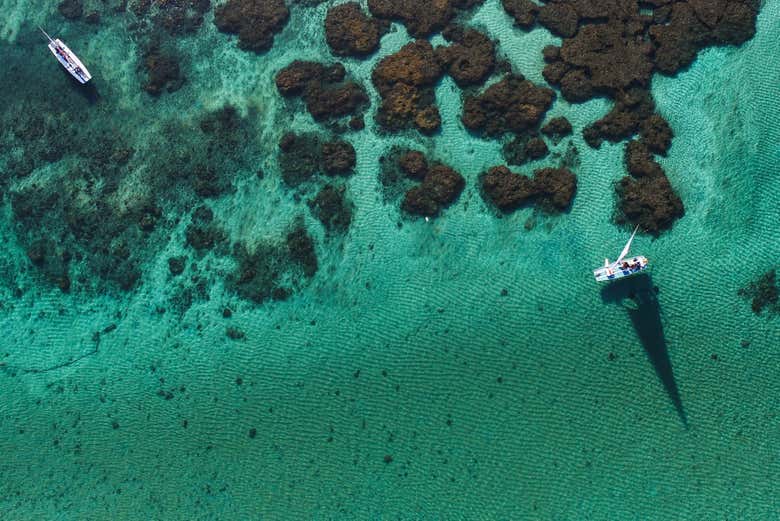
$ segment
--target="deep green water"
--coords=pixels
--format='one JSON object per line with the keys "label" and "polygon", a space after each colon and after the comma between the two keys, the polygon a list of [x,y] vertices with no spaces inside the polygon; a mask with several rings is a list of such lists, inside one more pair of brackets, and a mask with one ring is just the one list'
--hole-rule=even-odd
{"label": "deep green water", "polygon": [[[280,98],[272,82],[276,72],[295,58],[331,61],[320,23],[329,4],[295,9],[271,51],[259,56],[237,50],[234,38],[216,32],[210,12],[197,35],[177,39],[187,83],[177,92],[154,99],[140,89],[138,48],[121,18],[107,18],[96,27],[64,21],[48,2],[0,0],[3,113],[50,111],[52,97],[93,128],[119,133],[136,149],[132,172],[123,179],[112,205],[133,205],[155,177],[144,157],[161,157],[160,147],[193,146],[187,135],[206,111],[231,103],[251,121],[256,134],[249,166],[237,167],[233,191],[209,203],[233,240],[256,241],[277,237],[300,215],[317,242],[320,269],[312,281],[287,301],[255,305],[239,299],[221,285],[229,262],[213,253],[199,259],[183,245],[190,209],[171,196],[166,212],[183,217],[170,234],[154,235],[139,287],[130,293],[91,290],[83,284],[64,294],[32,268],[13,224],[9,195],[34,183],[46,187],[80,164],[71,155],[8,182],[2,209],[0,400],[0,519],[423,519],[780,520],[780,317],[756,316],[736,291],[775,265],[780,257],[780,66],[780,0],[768,0],[758,16],[756,37],[740,47],[705,49],[691,67],[674,78],[655,76],[652,94],[675,133],[672,149],[661,162],[686,206],[686,215],[657,240],[638,236],[634,250],[652,259],[651,281],[660,291],[635,309],[618,291],[602,293],[590,270],[621,249],[627,233],[613,224],[614,182],[624,175],[621,143],[592,150],[581,140],[581,129],[610,108],[604,99],[573,106],[559,98],[550,113],[570,118],[580,156],[578,192],[570,213],[557,217],[536,216],[530,207],[498,220],[475,188],[478,173],[502,162],[500,144],[467,135],[459,121],[460,91],[448,76],[436,90],[444,128],[435,138],[379,135],[370,116],[365,131],[346,135],[358,151],[357,173],[346,181],[356,210],[347,236],[331,238],[281,181],[276,163],[276,146],[283,132],[319,129],[308,114]],[[395,144],[414,145],[458,168],[468,183],[458,203],[432,222],[405,219],[380,193],[378,157]],[[541,48],[558,40],[542,29],[526,32],[513,28],[498,0],[487,0],[470,22],[500,40],[500,52],[531,80],[541,83]],[[90,67],[101,98],[92,104],[61,74],[34,27],[39,22],[63,38]],[[166,259],[184,253],[197,262],[208,280],[208,294],[179,315],[170,306],[187,278],[171,278]],[[368,86],[374,64],[409,41],[399,25],[383,38],[380,52],[367,61],[343,60],[349,72]],[[229,325],[245,331],[245,340],[231,340],[224,334]],[[0,168],[15,151],[1,147]]]}

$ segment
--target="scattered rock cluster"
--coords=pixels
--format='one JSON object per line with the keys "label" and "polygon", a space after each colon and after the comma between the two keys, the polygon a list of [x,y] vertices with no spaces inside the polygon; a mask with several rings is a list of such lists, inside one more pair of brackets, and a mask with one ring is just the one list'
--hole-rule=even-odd
{"label": "scattered rock cluster", "polygon": [[753,37],[758,4],[755,0],[674,1],[654,0],[639,2],[632,0],[611,0],[600,2],[585,0],[551,0],[540,6],[528,0],[502,0],[504,8],[521,27],[529,28],[538,23],[564,39],[560,47],[549,46],[542,51],[547,64],[542,72],[548,83],[559,87],[564,98],[573,103],[586,101],[598,96],[606,96],[615,100],[615,105],[608,115],[584,129],[584,136],[589,145],[597,148],[604,139],[615,142],[629,138],[639,132],[641,144],[629,145],[626,159],[631,177],[626,177],[618,184],[619,206],[618,219],[641,225],[647,231],[656,234],[672,226],[675,220],[684,214],[682,203],[660,167],[648,153],[665,154],[669,147],[671,132],[662,117],[655,112],[649,89],[652,73],[673,74],[691,63],[699,50],[712,45],[739,44]]}
{"label": "scattered rock cluster", "polygon": [[284,135],[279,143],[280,153],[279,162],[283,179],[288,186],[295,187],[311,179],[315,174],[320,173],[330,176],[351,174],[356,164],[356,153],[353,146],[346,141],[338,140],[324,141],[318,134],[296,134],[291,132]]}
{"label": "scattered rock cluster", "polygon": [[414,127],[426,134],[431,134],[439,128],[441,123],[440,115],[435,104],[434,87],[440,78],[442,71],[431,44],[426,40],[418,40],[405,45],[396,53],[381,60],[372,72],[372,81],[383,100],[377,114],[377,121],[387,130],[398,130]]}
{"label": "scattered rock cluster", "polygon": [[482,84],[492,73],[495,67],[495,44],[483,34],[475,30],[453,25],[446,28],[443,35],[452,44],[435,48],[426,40],[416,40],[404,46],[396,53],[386,57],[379,62],[372,73],[372,81],[382,99],[377,115],[377,120],[383,128],[392,131],[414,128],[427,135],[433,134],[441,127],[441,118],[435,102],[434,88],[445,73],[451,75],[459,86],[466,87]]}
{"label": "scattered rock cluster", "polygon": [[465,187],[465,180],[460,174],[450,167],[442,163],[432,162],[421,152],[412,150],[394,150],[389,156],[382,158],[383,166],[382,182],[388,189],[391,198],[400,190],[406,189],[400,207],[409,214],[426,217],[436,217],[444,209],[456,201]]}
{"label": "scattered rock cluster", "polygon": [[765,310],[775,314],[780,314],[780,289],[777,283],[775,269],[770,269],[755,281],[751,282],[745,287],[738,291],[739,295],[748,299],[751,301],[751,308],[754,313],[759,315]]}

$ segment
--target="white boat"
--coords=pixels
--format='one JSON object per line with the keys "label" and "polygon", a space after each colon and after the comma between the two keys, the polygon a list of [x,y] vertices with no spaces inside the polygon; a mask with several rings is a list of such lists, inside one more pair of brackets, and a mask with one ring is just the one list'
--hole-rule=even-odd
{"label": "white boat", "polygon": [[637,225],[629,240],[621,252],[617,260],[611,263],[606,259],[603,267],[594,270],[593,273],[596,281],[601,282],[614,280],[631,276],[639,273],[648,268],[648,259],[643,256],[639,256],[627,257],[631,244],[638,229]]}
{"label": "white boat", "polygon": [[40,26],[39,28],[49,41],[48,48],[66,70],[78,81],[82,84],[86,84],[92,77],[87,69],[76,55],[59,39],[52,39]]}

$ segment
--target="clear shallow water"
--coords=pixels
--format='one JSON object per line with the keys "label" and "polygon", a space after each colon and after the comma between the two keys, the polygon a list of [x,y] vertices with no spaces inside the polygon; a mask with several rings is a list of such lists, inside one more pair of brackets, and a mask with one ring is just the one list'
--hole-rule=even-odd
{"label": "clear shallow water", "polygon": [[[259,57],[241,51],[207,19],[196,36],[178,40],[188,81],[180,91],[152,100],[139,87],[137,50],[120,22],[107,20],[96,29],[65,22],[52,10],[5,6],[21,18],[0,31],[11,72],[1,86],[14,103],[62,92],[64,104],[88,112],[88,125],[117,127],[143,158],[170,120],[194,129],[203,112],[231,102],[257,122],[257,161],[268,174],[259,181],[249,167],[235,174],[236,190],[211,204],[233,240],[275,237],[299,214],[317,240],[320,270],[311,283],[289,301],[256,306],[239,300],[221,286],[224,261],[212,255],[196,262],[210,267],[209,301],[196,300],[183,316],[158,312],[179,289],[168,273],[167,257],[183,253],[184,218],[143,268],[142,285],[131,294],[63,293],[40,280],[15,237],[6,198],[3,223],[2,360],[10,370],[0,374],[1,507],[7,519],[204,518],[780,519],[776,502],[778,478],[780,321],[754,315],[736,291],[775,264],[779,254],[780,152],[778,68],[767,66],[779,52],[780,2],[768,1],[759,14],[756,38],[739,48],[706,49],[689,69],[674,78],[655,77],[652,89],[658,106],[676,134],[668,157],[660,160],[686,205],[686,216],[659,239],[638,238],[635,248],[653,259],[652,281],[661,291],[638,312],[592,284],[590,269],[621,248],[625,234],[611,223],[614,181],[623,175],[622,144],[590,150],[579,136],[583,126],[609,110],[601,99],[573,107],[558,99],[550,114],[567,116],[575,126],[574,143],[580,152],[579,188],[571,213],[555,218],[537,216],[533,230],[523,229],[532,208],[498,220],[485,206],[474,186],[480,171],[501,162],[500,145],[468,136],[457,121],[461,102],[453,82],[446,78],[436,90],[444,124],[441,135],[423,142],[414,134],[389,137],[377,134],[369,116],[367,131],[347,135],[358,151],[358,167],[347,183],[357,211],[345,239],[326,238],[320,226],[282,184],[276,166],[276,144],[286,129],[317,130],[307,113],[289,110],[272,85],[275,72],[295,58],[331,60],[320,25],[326,6],[292,10],[292,18],[271,51]],[[378,156],[396,143],[417,145],[461,171],[468,186],[456,205],[434,222],[406,222],[380,194]],[[526,76],[540,82],[540,48],[555,40],[546,33],[514,30],[496,0],[488,0],[472,21],[501,41],[500,50]],[[33,31],[39,21],[54,29],[90,64],[102,99],[93,105],[71,90]],[[402,28],[384,37],[380,53],[367,62],[343,61],[349,72],[368,85],[374,63],[409,41]],[[66,159],[13,183],[54,182],[75,159]],[[144,190],[143,173],[128,178],[121,193],[129,200]],[[679,264],[694,254],[706,259],[694,274]],[[247,338],[234,342],[224,335],[228,325],[243,329]],[[70,364],[41,374],[28,370]],[[234,311],[231,319],[221,318],[226,304]],[[93,337],[112,323],[116,330]]]}

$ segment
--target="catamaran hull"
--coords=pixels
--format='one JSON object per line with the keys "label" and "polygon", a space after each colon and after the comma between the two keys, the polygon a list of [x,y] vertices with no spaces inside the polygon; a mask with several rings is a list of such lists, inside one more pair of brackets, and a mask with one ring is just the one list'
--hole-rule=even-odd
{"label": "catamaran hull", "polygon": [[48,44],[48,48],[66,70],[78,81],[82,84],[86,84],[92,77],[88,70],[74,53],[59,39],[54,39]]}
{"label": "catamaran hull", "polygon": [[[594,270],[593,273],[597,282],[604,282],[629,277],[642,272],[648,268],[648,259],[643,256],[637,256],[629,259],[623,259],[620,264],[616,263]],[[630,266],[627,268],[622,268],[623,261]],[[631,268],[631,264],[637,267]]]}

